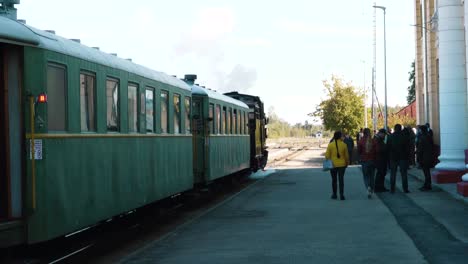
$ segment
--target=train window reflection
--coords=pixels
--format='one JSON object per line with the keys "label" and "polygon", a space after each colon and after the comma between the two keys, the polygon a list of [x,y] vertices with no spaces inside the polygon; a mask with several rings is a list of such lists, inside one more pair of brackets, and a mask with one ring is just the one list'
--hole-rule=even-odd
{"label": "train window reflection", "polygon": [[127,110],[128,116],[128,132],[133,133],[137,132],[138,125],[137,118],[138,115],[137,94],[138,87],[134,84],[129,84],[128,87],[128,112]]}
{"label": "train window reflection", "polygon": [[168,92],[166,91],[161,91],[161,115],[161,133],[168,133],[168,113],[169,115],[168,108]]}
{"label": "train window reflection", "polygon": [[66,70],[65,66],[54,64],[49,64],[47,68],[47,84],[48,102],[47,109],[48,125],[48,129],[52,131],[66,131],[66,104],[67,98],[66,89],[67,91],[66,82]]}
{"label": "train window reflection", "polygon": [[146,116],[146,131],[152,133],[154,132],[154,89],[152,88],[147,88],[145,94],[145,104],[146,110],[145,108]]}
{"label": "train window reflection", "polygon": [[209,124],[209,130],[210,134],[216,133],[215,132],[215,128],[214,111],[214,104],[209,104],[209,120],[211,120]]}
{"label": "train window reflection", "polygon": [[81,131],[87,132],[90,131],[96,131],[96,102],[95,97],[96,99],[95,86],[95,75],[90,73],[80,73],[80,107]]}
{"label": "train window reflection", "polygon": [[216,105],[216,121],[215,134],[220,134],[221,128],[221,112],[220,105]]}
{"label": "train window reflection", "polygon": [[119,131],[119,81],[114,79],[107,79],[106,84],[106,95],[107,101],[106,99],[107,107],[107,130],[110,131],[115,131],[115,132]]}
{"label": "train window reflection", "polygon": [[227,114],[226,107],[223,107],[222,118],[221,130],[221,134],[226,134],[226,129],[227,127],[226,118],[227,120],[226,116]]}
{"label": "train window reflection", "polygon": [[185,97],[185,128],[186,134],[190,134],[191,132],[191,118],[190,120],[191,112],[191,98],[189,97]]}
{"label": "train window reflection", "polygon": [[174,109],[174,121],[173,119],[174,125],[174,133],[176,134],[180,134],[181,120],[181,106],[180,95],[176,94],[175,93],[173,97]]}

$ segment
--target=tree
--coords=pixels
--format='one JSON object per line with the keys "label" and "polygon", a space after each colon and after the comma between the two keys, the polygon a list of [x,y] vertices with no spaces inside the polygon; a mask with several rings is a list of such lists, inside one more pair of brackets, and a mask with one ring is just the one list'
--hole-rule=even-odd
{"label": "tree", "polygon": [[356,133],[363,124],[364,110],[364,95],[355,87],[348,83],[345,84],[341,79],[333,75],[330,80],[324,80],[323,82],[328,99],[322,101],[317,107],[315,112],[309,115],[321,118],[324,126],[326,130],[345,130],[352,135]]}
{"label": "tree", "polygon": [[412,103],[416,98],[415,89],[415,62],[413,61],[411,65],[412,70],[409,73],[409,81],[411,84],[412,85],[408,86],[408,92],[407,101],[408,105]]}

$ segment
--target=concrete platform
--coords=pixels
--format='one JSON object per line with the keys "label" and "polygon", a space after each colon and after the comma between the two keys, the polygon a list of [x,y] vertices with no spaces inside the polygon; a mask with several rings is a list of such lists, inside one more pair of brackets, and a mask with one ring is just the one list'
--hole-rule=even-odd
{"label": "concrete platform", "polygon": [[[417,263],[426,263],[433,260],[431,256],[425,257],[407,231],[394,210],[400,208],[400,205],[392,207],[376,196],[369,200],[364,189],[360,167],[356,166],[348,168],[345,178],[345,189],[346,201],[330,200],[331,182],[329,174],[318,169],[288,169],[278,170],[269,176],[259,180],[247,189],[159,240],[152,243],[122,260],[122,263],[236,263]],[[409,203],[405,194],[398,192],[393,195],[383,194],[381,199],[397,202]]]}

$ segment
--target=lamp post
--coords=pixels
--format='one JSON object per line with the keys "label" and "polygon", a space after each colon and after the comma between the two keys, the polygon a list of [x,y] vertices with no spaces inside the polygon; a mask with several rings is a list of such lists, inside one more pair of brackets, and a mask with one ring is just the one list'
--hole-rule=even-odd
{"label": "lamp post", "polygon": [[363,87],[364,99],[364,127],[366,128],[368,127],[367,114],[367,97],[366,82],[365,73],[366,69],[366,65],[364,60],[361,60],[362,64],[363,62],[364,74],[364,83]]}
{"label": "lamp post", "polygon": [[385,114],[384,112],[385,118],[384,125],[386,130],[388,130],[388,120],[387,101],[387,85],[386,66],[386,27],[385,22],[386,8],[387,7],[374,5],[373,8],[377,8],[383,10],[384,14],[384,70],[385,88],[385,104],[384,109],[385,107]]}

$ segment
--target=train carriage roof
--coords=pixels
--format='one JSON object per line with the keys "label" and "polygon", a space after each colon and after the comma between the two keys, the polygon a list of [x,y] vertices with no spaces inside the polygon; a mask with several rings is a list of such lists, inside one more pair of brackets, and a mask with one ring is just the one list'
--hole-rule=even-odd
{"label": "train carriage roof", "polygon": [[45,31],[39,30],[33,27],[21,23],[15,20],[0,16],[0,41],[17,44],[30,45],[68,55],[88,61],[93,62],[110,67],[122,70],[164,83],[190,91],[190,86],[183,81],[173,76],[168,75],[164,73],[152,70],[148,68],[118,57],[81,44],[72,40],[67,39]]}
{"label": "train carriage roof", "polygon": [[207,96],[210,98],[229,103],[245,108],[250,108],[246,104],[241,101],[235,99],[231,97],[227,96],[224,95],[215,91],[203,88],[197,85],[193,85],[192,88],[192,94]]}

